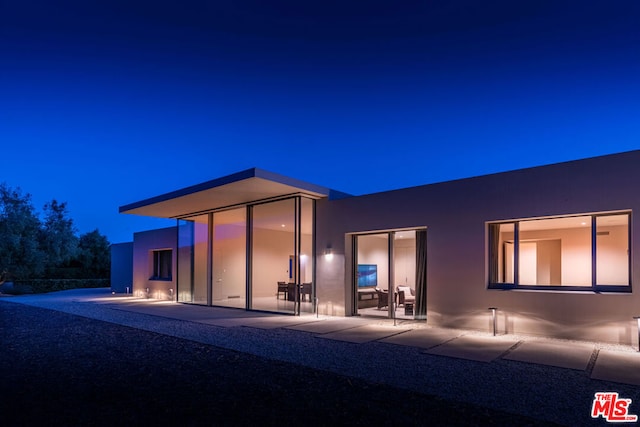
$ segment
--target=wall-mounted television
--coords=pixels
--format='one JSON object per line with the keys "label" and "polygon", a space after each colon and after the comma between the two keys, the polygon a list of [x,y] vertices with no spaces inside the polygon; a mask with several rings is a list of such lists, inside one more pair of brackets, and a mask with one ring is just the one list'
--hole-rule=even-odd
{"label": "wall-mounted television", "polygon": [[377,287],[377,264],[358,264],[357,269],[357,285],[359,288],[364,287]]}

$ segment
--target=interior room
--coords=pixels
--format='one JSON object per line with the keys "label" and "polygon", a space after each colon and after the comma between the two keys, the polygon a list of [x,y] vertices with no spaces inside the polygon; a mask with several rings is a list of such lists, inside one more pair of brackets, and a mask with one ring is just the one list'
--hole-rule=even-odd
{"label": "interior room", "polygon": [[[196,216],[180,220],[178,230],[178,301],[198,304],[245,308],[249,303],[250,309],[294,313],[297,309],[296,303],[299,299],[301,312],[313,312],[313,200],[304,198],[291,198],[272,202],[259,204],[250,207],[252,217],[250,258],[251,262],[250,301],[247,301],[247,206]],[[210,217],[212,222],[211,249],[212,259],[209,267],[207,260]],[[211,289],[208,295],[207,282],[207,270],[211,268]],[[296,254],[296,247],[300,248]]]}
{"label": "interior room", "polygon": [[[518,253],[516,258],[515,223],[500,224],[500,236],[498,258],[498,283],[512,283],[522,286],[574,286],[591,287],[594,278],[597,285],[625,286],[629,284],[629,244],[628,213],[621,214],[590,216],[577,216],[558,218],[518,221]],[[595,259],[596,278],[592,277],[592,265]],[[518,272],[515,278],[515,265],[518,258]],[[595,244],[592,243],[595,233]]]}
{"label": "interior room", "polygon": [[312,236],[313,224],[313,200],[302,198],[300,202],[300,253],[296,255],[296,225],[295,216],[297,199],[290,199],[253,206],[252,279],[252,308],[260,310],[295,312],[296,297],[300,299],[300,312],[313,312],[313,240]]}
{"label": "interior room", "polygon": [[[357,311],[358,315],[381,317],[393,317],[404,320],[412,320],[414,316],[416,265],[416,239],[414,230],[356,236],[357,242],[357,259],[355,284],[356,290]],[[389,278],[393,276],[393,298],[389,293]],[[394,255],[390,256],[389,239],[393,242],[392,251]]]}

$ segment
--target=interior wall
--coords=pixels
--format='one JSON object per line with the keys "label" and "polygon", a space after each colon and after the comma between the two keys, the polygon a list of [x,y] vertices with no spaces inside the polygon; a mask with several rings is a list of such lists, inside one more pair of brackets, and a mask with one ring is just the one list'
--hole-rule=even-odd
{"label": "interior wall", "polygon": [[534,242],[521,242],[519,245],[519,257],[518,280],[520,284],[529,285],[533,285],[537,284],[538,277],[537,276],[537,244]]}
{"label": "interior wall", "polygon": [[246,296],[246,225],[225,224],[216,227],[214,235],[213,254],[213,297],[214,301],[225,300],[229,298],[240,298],[244,303]]}
{"label": "interior wall", "polygon": [[556,286],[566,284],[562,279],[562,241],[559,239],[551,239],[549,240],[527,241],[521,241],[519,245],[519,279],[518,281],[520,285],[552,285]]}
{"label": "interior wall", "polygon": [[258,297],[275,296],[277,292],[277,282],[281,281],[285,282],[289,282],[289,256],[293,254],[294,246],[294,237],[292,232],[263,229],[253,229],[253,236],[254,241],[253,252],[253,263],[252,267],[253,271],[252,288],[253,297]]}
{"label": "interior wall", "polygon": [[301,283],[313,283],[313,264],[312,266],[313,259],[311,255],[306,255],[312,252],[306,252],[308,253],[303,252],[300,259],[301,269]]}
{"label": "interior wall", "polygon": [[196,228],[194,250],[194,264],[193,268],[194,280],[194,285],[193,302],[201,304],[207,304],[207,265],[208,243],[208,226],[205,224],[196,224]]}
{"label": "interior wall", "polygon": [[[591,286],[591,261],[592,257],[591,244],[591,229],[587,228],[579,228],[525,231],[520,233],[520,284],[536,284],[538,272],[537,268],[541,264],[540,260],[551,256],[549,251],[553,250],[550,244],[539,243],[554,240],[561,240],[560,270],[561,282],[551,283],[555,285],[578,286]],[[538,243],[533,245],[527,243],[532,240]],[[527,272],[531,272],[532,279]]]}
{"label": "interior wall", "polygon": [[196,241],[194,247],[194,262],[193,273],[194,277],[193,296],[193,302],[204,304],[207,304],[207,248],[206,231],[202,227],[196,235]]}
{"label": "interior wall", "polygon": [[556,285],[562,283],[562,278],[561,274],[562,270],[562,260],[561,239],[552,239],[550,240],[543,240],[536,242],[537,250],[537,284],[542,285]]}
{"label": "interior wall", "polygon": [[597,236],[597,283],[605,285],[625,285],[629,283],[629,278],[628,251],[629,247],[628,240],[628,228],[625,226],[608,226],[604,227],[598,227],[598,230],[609,234]]}
{"label": "interior wall", "polygon": [[408,286],[415,290],[416,264],[416,243],[415,238],[405,238],[401,239],[395,239],[394,244],[394,282],[395,286]]}
{"label": "interior wall", "polygon": [[358,264],[373,264],[377,265],[377,287],[385,290],[389,289],[388,246],[387,234],[382,235],[372,235],[358,236]]}

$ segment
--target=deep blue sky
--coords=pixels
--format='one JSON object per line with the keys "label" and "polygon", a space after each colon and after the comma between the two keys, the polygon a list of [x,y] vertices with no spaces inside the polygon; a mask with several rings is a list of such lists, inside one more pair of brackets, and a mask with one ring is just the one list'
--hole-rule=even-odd
{"label": "deep blue sky", "polygon": [[168,224],[118,213],[119,206],[255,166],[353,194],[363,194],[640,148],[640,1],[574,1],[311,1],[101,1],[0,0],[0,141],[2,164],[0,180],[31,194],[38,210],[50,198],[66,201],[80,233],[97,228],[114,243],[131,240],[132,232]]}

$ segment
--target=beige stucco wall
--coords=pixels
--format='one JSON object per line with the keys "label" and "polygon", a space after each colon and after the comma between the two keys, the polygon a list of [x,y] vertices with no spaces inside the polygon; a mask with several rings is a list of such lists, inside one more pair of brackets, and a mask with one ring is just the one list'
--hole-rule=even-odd
{"label": "beige stucco wall", "polygon": [[[173,294],[175,297],[176,285],[176,227],[165,228],[135,233],[133,245],[133,295],[158,299],[172,299]],[[172,249],[172,280],[149,280],[151,273],[151,250]],[[147,293],[147,287],[150,291]]]}
{"label": "beige stucco wall", "polygon": [[640,314],[640,294],[635,286],[631,294],[597,294],[592,292],[510,291],[487,289],[487,222],[491,221],[623,210],[631,210],[631,231],[632,281],[640,279],[640,240],[636,213],[640,211],[640,151],[523,170],[332,201],[322,200],[317,202],[317,251],[320,255],[326,247],[332,247],[333,259],[318,258],[316,282],[321,312],[342,315],[350,315],[352,249],[349,234],[399,228],[427,227],[427,271],[428,283],[427,298],[428,322],[435,325],[466,328],[489,331],[491,327],[490,306],[498,307],[499,331],[595,340],[637,345],[637,327],[632,317]]}

